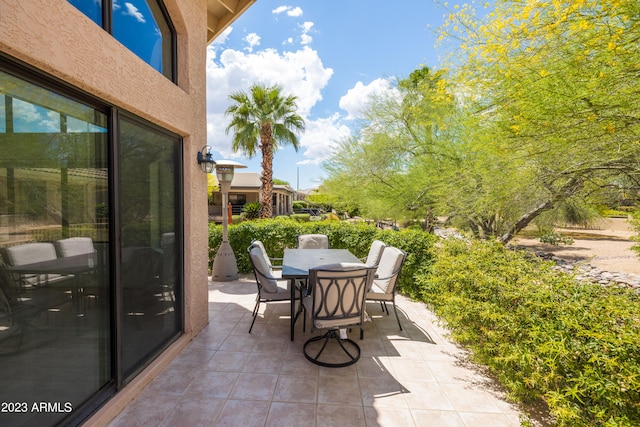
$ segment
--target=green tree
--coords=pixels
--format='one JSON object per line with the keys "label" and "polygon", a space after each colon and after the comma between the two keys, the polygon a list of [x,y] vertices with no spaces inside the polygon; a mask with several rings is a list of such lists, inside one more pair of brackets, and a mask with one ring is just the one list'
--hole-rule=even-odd
{"label": "green tree", "polygon": [[494,11],[479,20],[470,5],[457,9],[441,32],[444,41],[455,40],[457,50],[447,69],[434,72],[422,67],[397,84],[398,93],[370,102],[368,120],[358,136],[343,142],[341,149],[326,166],[329,173],[326,189],[357,202],[368,216],[420,217],[443,216],[483,237],[496,237],[504,243],[537,218],[585,218],[576,209],[593,210],[593,206],[638,193],[640,186],[640,87],[637,83],[640,72],[640,5],[637,1],[555,0],[529,2],[497,0]]}
{"label": "green tree", "polygon": [[[505,158],[503,174],[525,178],[521,183],[508,178],[526,196],[515,203],[508,221],[502,221],[499,239],[504,242],[544,212],[556,209],[567,203],[596,202],[605,198],[620,182],[633,192],[638,190],[640,150],[640,102],[638,85],[640,52],[637,47],[640,34],[640,3],[628,0],[550,0],[533,2],[500,1],[484,21],[476,18],[469,7],[452,14],[442,36],[458,39],[461,47],[451,82],[468,115],[475,115],[477,127],[463,131],[464,138],[478,137],[479,129],[486,148],[483,153],[491,152],[495,158]],[[500,177],[494,177],[490,184],[500,188]]]}
{"label": "green tree", "polygon": [[[345,204],[357,206],[360,214],[376,219],[388,218],[405,219],[432,217],[433,202],[428,191],[429,174],[442,156],[447,156],[447,148],[439,144],[438,136],[444,126],[442,119],[452,107],[453,98],[442,84],[442,72],[433,73],[426,67],[414,71],[407,79],[399,81],[390,95],[372,98],[365,115],[365,125],[358,135],[341,142],[340,148],[332,158],[323,165],[330,177],[323,184],[324,190],[335,195]],[[428,160],[436,163],[430,165],[423,164]]]}
{"label": "green tree", "polygon": [[272,216],[273,168],[273,156],[281,144],[291,144],[297,151],[299,144],[297,133],[305,130],[304,120],[296,112],[296,97],[292,95],[283,96],[281,86],[267,86],[254,84],[249,89],[248,93],[241,91],[233,92],[229,97],[234,103],[226,109],[225,114],[231,116],[231,121],[226,130],[227,134],[232,128],[234,132],[232,146],[234,151],[240,151],[249,157],[253,157],[259,149],[262,155],[261,196],[261,218],[268,218]]}

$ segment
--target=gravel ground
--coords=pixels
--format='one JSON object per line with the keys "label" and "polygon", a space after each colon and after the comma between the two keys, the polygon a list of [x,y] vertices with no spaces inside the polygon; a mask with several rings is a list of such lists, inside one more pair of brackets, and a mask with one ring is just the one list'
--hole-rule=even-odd
{"label": "gravel ground", "polygon": [[636,253],[630,249],[636,242],[631,241],[630,237],[636,234],[626,219],[615,218],[605,220],[596,228],[563,228],[556,230],[563,235],[570,236],[575,240],[572,245],[554,245],[542,243],[537,239],[516,237],[511,243],[515,245],[524,246],[539,251],[551,253],[560,258],[570,261],[583,261],[604,271],[617,272],[640,275],[640,259]]}

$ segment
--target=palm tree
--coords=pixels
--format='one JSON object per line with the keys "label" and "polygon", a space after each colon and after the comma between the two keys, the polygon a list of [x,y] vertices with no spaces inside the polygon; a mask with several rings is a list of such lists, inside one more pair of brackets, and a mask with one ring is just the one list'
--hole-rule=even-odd
{"label": "palm tree", "polygon": [[291,144],[297,152],[299,145],[297,132],[303,132],[305,127],[304,120],[296,112],[296,96],[282,96],[282,86],[266,86],[255,84],[249,88],[249,95],[243,91],[232,92],[228,98],[235,103],[225,110],[225,115],[230,115],[232,119],[226,130],[227,135],[232,128],[234,131],[232,147],[235,152],[241,151],[246,156],[253,157],[259,148],[262,154],[261,197],[260,201],[262,206],[261,218],[271,218],[272,212],[273,173],[272,167],[273,156],[281,144]]}

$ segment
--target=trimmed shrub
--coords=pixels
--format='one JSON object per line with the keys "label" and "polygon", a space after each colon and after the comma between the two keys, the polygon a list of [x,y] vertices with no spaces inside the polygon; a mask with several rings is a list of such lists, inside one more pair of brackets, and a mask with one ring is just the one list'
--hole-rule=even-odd
{"label": "trimmed shrub", "polygon": [[309,214],[294,214],[290,215],[290,217],[291,219],[296,221],[297,222],[310,222],[311,218],[311,215]]}
{"label": "trimmed shrub", "polygon": [[[240,272],[247,273],[251,271],[251,266],[248,258],[247,249],[251,242],[256,239],[261,240],[270,256],[282,258],[285,248],[296,248],[298,235],[315,233],[328,234],[331,248],[349,249],[356,257],[366,257],[373,240],[378,239],[389,245],[405,250],[408,254],[399,282],[399,291],[412,296],[419,294],[414,275],[429,267],[432,261],[432,247],[437,238],[430,234],[413,230],[392,231],[378,229],[374,226],[363,223],[354,224],[338,221],[326,221],[300,222],[279,216],[279,218],[251,221],[230,225],[228,229],[229,242],[234,251]],[[211,265],[222,239],[222,226],[211,223],[209,227],[209,256]]]}

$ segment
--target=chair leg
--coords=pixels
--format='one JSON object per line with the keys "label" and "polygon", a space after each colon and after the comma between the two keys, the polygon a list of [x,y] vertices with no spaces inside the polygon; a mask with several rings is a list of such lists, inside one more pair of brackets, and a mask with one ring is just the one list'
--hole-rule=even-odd
{"label": "chair leg", "polygon": [[[306,320],[307,316],[306,309],[303,304],[302,306],[303,308],[303,333],[306,332]],[[301,303],[302,305],[302,302]]]}
{"label": "chair leg", "polygon": [[394,311],[399,327],[401,331],[403,330],[400,322],[397,310],[397,307],[395,303],[395,297],[393,300],[393,305]]}
{"label": "chair leg", "polygon": [[260,301],[260,295],[258,294],[257,296],[256,303],[255,307],[254,307],[252,315],[253,315],[253,319],[251,324],[250,326],[249,333],[251,333],[253,325],[254,325],[259,309]]}
{"label": "chair leg", "polygon": [[385,310],[387,315],[389,315],[388,307],[385,301],[384,303],[383,301],[384,309]]}
{"label": "chair leg", "polygon": [[[306,341],[303,347],[303,352],[306,359],[315,364],[326,367],[335,368],[348,366],[357,362],[360,357],[360,347],[353,341],[349,339],[340,339],[337,333],[337,330],[331,330],[321,336],[314,337]],[[345,362],[337,363],[325,362],[319,359],[322,353],[323,353],[329,341],[330,340],[336,340],[343,352],[348,356],[348,360]],[[308,353],[308,345],[316,341],[319,341],[324,339],[324,341],[319,351],[313,356]],[[346,343],[350,348],[349,350],[345,345]]]}

